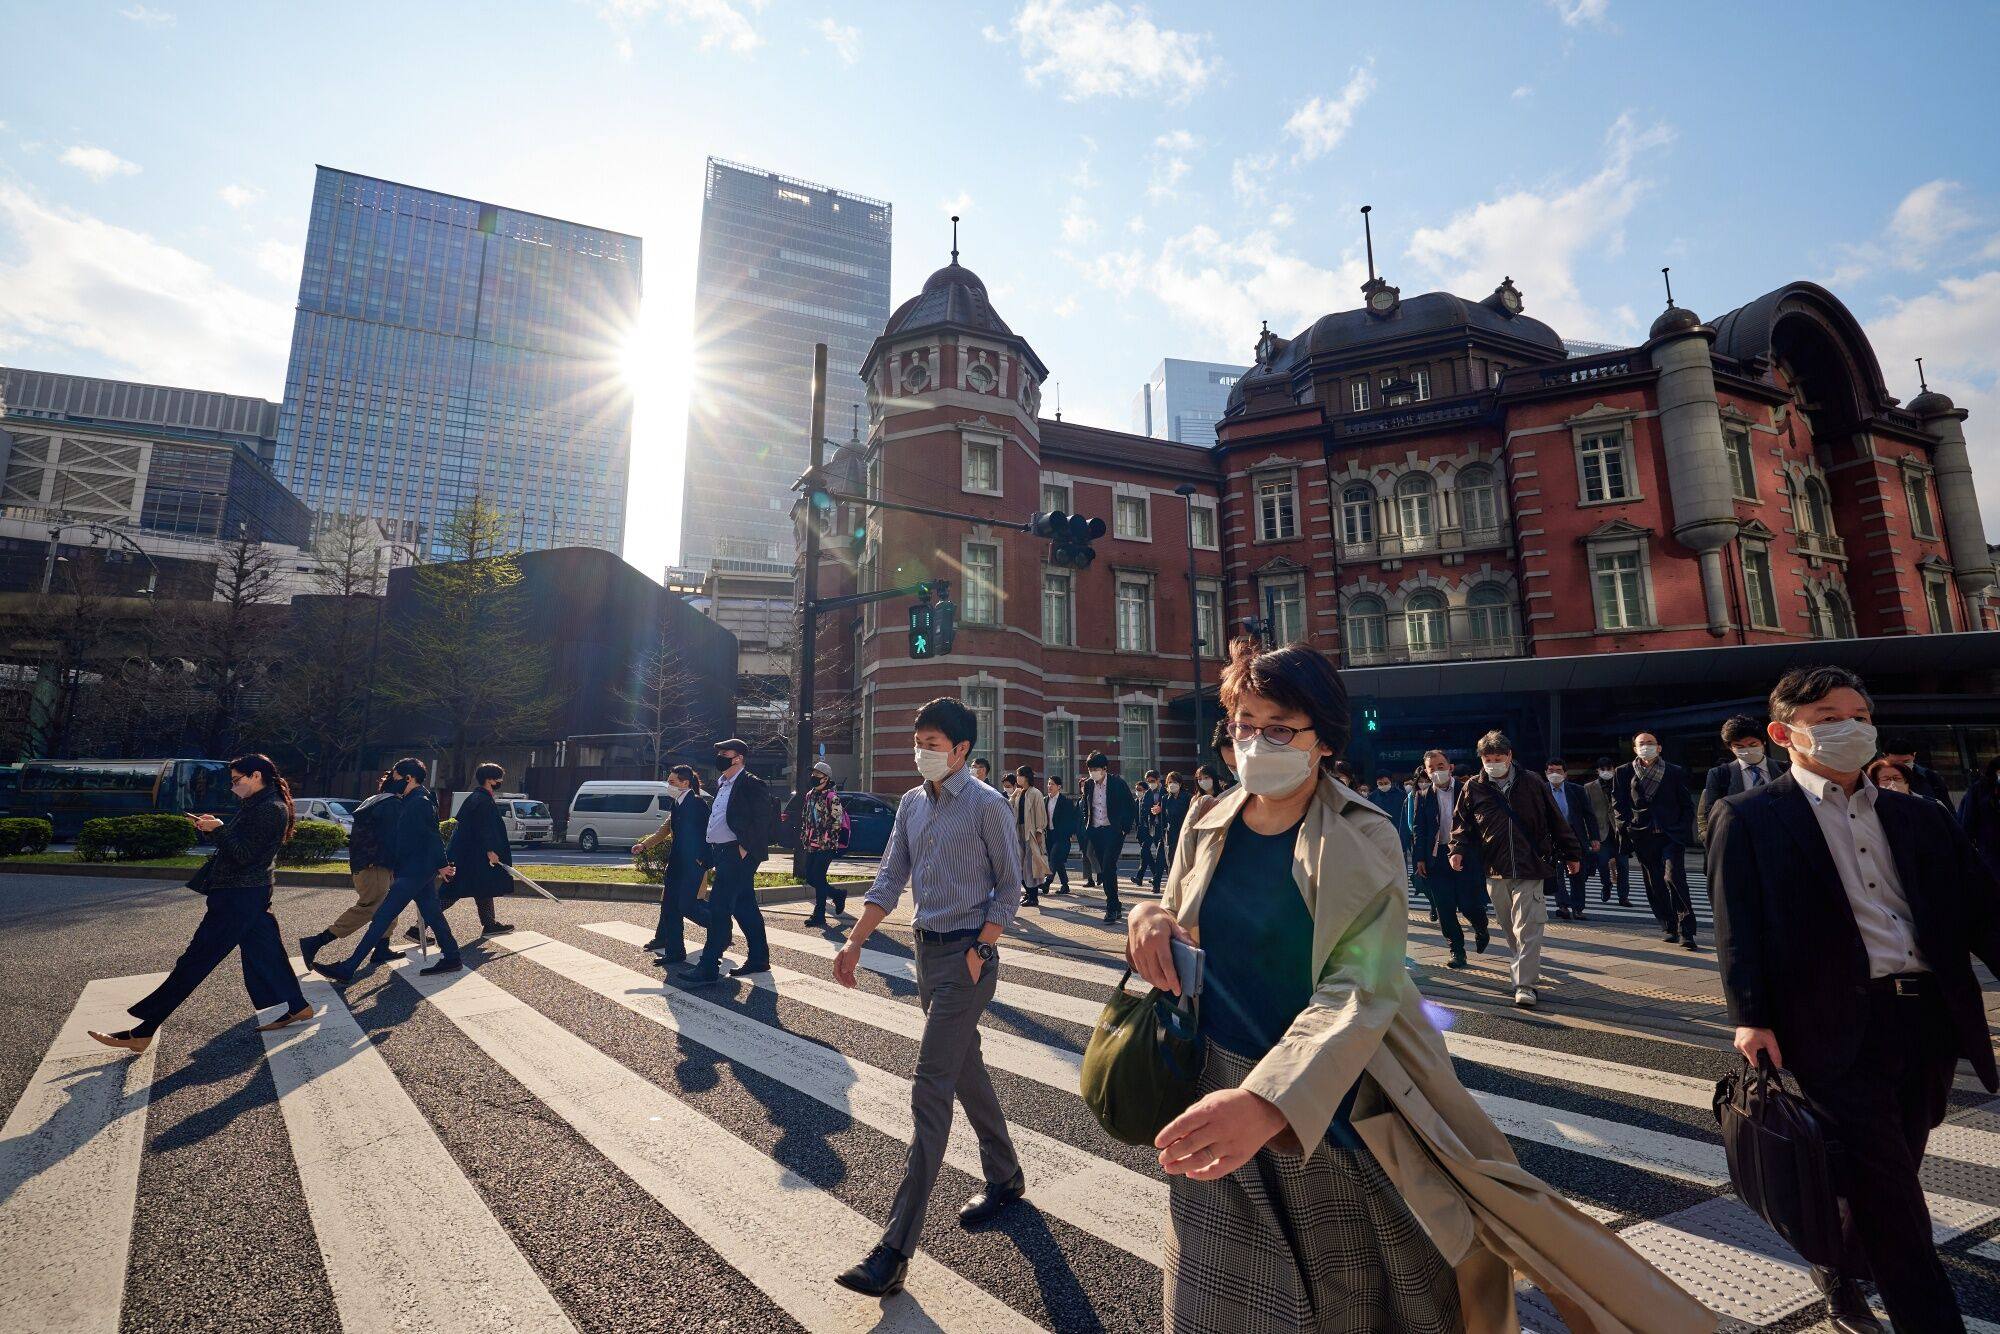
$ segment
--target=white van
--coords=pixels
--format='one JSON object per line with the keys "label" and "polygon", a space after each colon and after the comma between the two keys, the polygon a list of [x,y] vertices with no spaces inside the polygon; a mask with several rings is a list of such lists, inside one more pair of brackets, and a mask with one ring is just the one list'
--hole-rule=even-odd
{"label": "white van", "polygon": [[671,801],[666,782],[593,780],[582,783],[571,801],[567,830],[581,851],[594,852],[600,847],[629,847],[657,830],[670,811]]}
{"label": "white van", "polygon": [[[495,799],[511,844],[541,844],[551,841],[553,824],[552,814],[546,804],[523,793],[499,793]],[[453,793],[451,815],[455,818],[470,792]]]}

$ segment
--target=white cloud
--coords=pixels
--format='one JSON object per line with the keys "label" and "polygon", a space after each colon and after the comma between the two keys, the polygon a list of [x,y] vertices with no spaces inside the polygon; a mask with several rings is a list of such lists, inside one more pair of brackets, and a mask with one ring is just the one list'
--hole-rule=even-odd
{"label": "white cloud", "polygon": [[0,233],[10,240],[3,251],[19,259],[0,263],[0,351],[33,347],[33,355],[69,359],[82,352],[101,358],[114,372],[145,380],[273,397],[281,390],[291,327],[291,303],[256,295],[220,278],[207,264],[141,233],[78,212],[52,207],[14,185],[0,181]]}
{"label": "white cloud", "polygon": [[1909,299],[1891,300],[1883,313],[1864,324],[1893,392],[1908,401],[1918,390],[1913,358],[1924,356],[1926,376],[1932,388],[1949,395],[1957,406],[1971,413],[1965,429],[1989,542],[2000,538],[2000,409],[2000,270],[1990,270],[1969,276],[1942,278],[1930,291]]}
{"label": "white cloud", "polygon": [[297,244],[267,239],[258,246],[254,258],[259,270],[279,281],[296,286],[301,276],[304,259],[303,248]]}
{"label": "white cloud", "polygon": [[1088,214],[1085,201],[1079,196],[1072,196],[1065,209],[1061,223],[1063,240],[1067,244],[1076,245],[1087,241],[1096,234],[1099,225]]}
{"label": "white cloud", "polygon": [[175,15],[169,12],[152,9],[142,3],[137,3],[118,11],[122,17],[146,27],[160,27],[173,25],[175,21]]}
{"label": "white cloud", "polygon": [[962,189],[954,196],[940,201],[939,208],[946,217],[953,215],[964,216],[970,213],[973,201],[968,191]]}
{"label": "white cloud", "polygon": [[1609,0],[1549,0],[1549,4],[1558,14],[1564,24],[1571,27],[1588,26],[1605,26]]}
{"label": "white cloud", "polygon": [[65,150],[59,159],[65,164],[81,171],[95,181],[104,182],[115,176],[136,174],[141,170],[138,166],[101,147],[77,145]]}
{"label": "white cloud", "polygon": [[1053,314],[1059,318],[1066,319],[1073,315],[1078,308],[1078,301],[1074,294],[1065,296],[1051,308]]}
{"label": "white cloud", "polygon": [[[1084,7],[1069,0],[1027,0],[1007,25],[1033,84],[1050,81],[1067,101],[1099,96],[1160,98],[1182,103],[1200,91],[1217,75],[1218,63],[1205,53],[1208,35],[1184,33],[1156,26],[1141,5],[1126,7],[1110,1]],[[988,26],[984,33],[989,40],[1005,40],[1006,35]]]}
{"label": "white cloud", "polygon": [[1076,189],[1085,190],[1093,188],[1099,183],[1094,171],[1094,160],[1098,147],[1096,140],[1090,135],[1079,136],[1083,150],[1076,167],[1070,175],[1069,181]]}
{"label": "white cloud", "polygon": [[1364,65],[1353,70],[1346,84],[1338,95],[1332,99],[1316,96],[1297,108],[1284,126],[1284,133],[1298,141],[1299,146],[1293,160],[1300,162],[1314,160],[1337,146],[1351,127],[1356,111],[1375,89],[1375,80],[1370,67]]}
{"label": "white cloud", "polygon": [[816,29],[845,64],[852,65],[858,61],[861,51],[861,37],[858,27],[841,24],[829,15],[818,22]]}
{"label": "white cloud", "polygon": [[1186,155],[1199,150],[1202,142],[1183,128],[1162,133],[1155,138],[1151,155],[1152,173],[1147,192],[1149,197],[1157,202],[1177,198],[1179,184],[1191,173],[1191,164]]}
{"label": "white cloud", "polygon": [[1555,183],[1545,190],[1517,189],[1459,212],[1441,226],[1417,230],[1407,253],[1447,290],[1471,294],[1487,291],[1505,276],[1513,276],[1526,297],[1530,312],[1571,338],[1615,341],[1634,332],[1582,301],[1573,272],[1579,255],[1617,252],[1623,244],[1623,225],[1652,183],[1641,171],[1643,157],[1672,141],[1672,131],[1663,125],[1641,130],[1624,114],[1608,129],[1603,165],[1589,178],[1570,184]]}
{"label": "white cloud", "polygon": [[1143,235],[1147,230],[1147,223],[1144,215],[1132,215],[1126,223],[1126,231],[1132,235]]}
{"label": "white cloud", "polygon": [[1531,85],[1517,85],[1512,91],[1511,98],[1515,100],[1524,100],[1532,96],[1535,90]]}
{"label": "white cloud", "polygon": [[613,31],[621,59],[630,59],[633,53],[632,37],[657,14],[663,15],[670,24],[694,28],[701,51],[724,48],[741,54],[755,49],[763,42],[750,17],[761,11],[765,0],[590,0],[600,17]]}
{"label": "white cloud", "polygon": [[1277,166],[1277,153],[1241,156],[1232,163],[1231,176],[1232,189],[1239,203],[1249,205],[1262,202],[1266,196],[1265,178]]}
{"label": "white cloud", "polygon": [[241,210],[262,196],[263,192],[260,188],[231,183],[218,189],[218,197],[232,209]]}
{"label": "white cloud", "polygon": [[[1898,202],[1879,237],[1837,246],[1834,267],[1825,282],[1836,287],[1851,284],[1887,268],[1909,273],[1922,272],[1944,257],[1940,252],[1982,223],[1978,214],[1964,203],[1965,187],[1957,181],[1939,178],[1915,186]],[[1983,249],[1980,258],[1990,258],[2000,251],[2000,238]]]}
{"label": "white cloud", "polygon": [[1293,225],[1297,218],[1294,210],[1289,204],[1280,204],[1272,210],[1269,220],[1271,226],[1278,228],[1287,228]]}
{"label": "white cloud", "polygon": [[1298,328],[1328,311],[1354,306],[1366,269],[1356,257],[1344,257],[1338,269],[1325,269],[1281,250],[1273,233],[1260,228],[1234,240],[1203,224],[1164,241],[1156,255],[1149,257],[1137,249],[1108,252],[1077,263],[1085,279],[1124,298],[1142,291],[1158,299],[1185,326],[1215,340],[1206,351],[1238,358],[1254,343],[1263,319],[1283,331]]}

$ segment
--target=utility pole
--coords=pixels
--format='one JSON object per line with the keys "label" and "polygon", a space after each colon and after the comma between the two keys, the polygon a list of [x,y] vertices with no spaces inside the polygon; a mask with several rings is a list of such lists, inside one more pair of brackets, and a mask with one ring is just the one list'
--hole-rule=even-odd
{"label": "utility pole", "polygon": [[[813,721],[816,681],[817,576],[820,551],[820,517],[815,503],[817,493],[809,487],[805,496],[799,644],[796,649],[798,664],[798,699],[796,707],[796,747],[794,761],[794,873],[803,877],[805,853],[803,846],[803,795],[806,790],[805,774],[811,769],[814,744]],[[828,345],[821,341],[814,346],[809,439],[810,476],[817,480],[824,465],[825,421]]]}
{"label": "utility pole", "polygon": [[[1190,626],[1189,637],[1190,666],[1193,688],[1193,752],[1198,763],[1205,744],[1202,691],[1203,681],[1200,654],[1202,645],[1193,526],[1193,501],[1198,489],[1193,483],[1182,483],[1174,489],[1187,502],[1186,533],[1188,548],[1187,578],[1189,597]],[[1220,612],[1220,601],[1218,597],[1218,616]]]}

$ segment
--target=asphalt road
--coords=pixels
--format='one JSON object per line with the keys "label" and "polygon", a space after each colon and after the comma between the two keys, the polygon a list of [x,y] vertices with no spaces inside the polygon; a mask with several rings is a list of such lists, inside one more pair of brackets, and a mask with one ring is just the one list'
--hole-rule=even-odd
{"label": "asphalt road", "polygon": [[[1097,921],[1098,901],[1080,892],[1024,913],[1002,955],[1002,992],[986,1017],[987,1057],[1029,1171],[1032,1202],[987,1234],[960,1230],[954,1211],[980,1184],[964,1131],[939,1180],[909,1293],[879,1310],[828,1282],[875,1240],[903,1166],[919,1016],[908,980],[906,912],[885,928],[856,993],[829,984],[836,934],[805,931],[801,906],[772,911],[775,986],[731,982],[697,995],[663,989],[637,944],[652,928],[644,906],[514,899],[503,910],[522,932],[468,947],[468,973],[420,981],[405,967],[378,970],[344,989],[309,982],[320,1023],[266,1040],[253,1031],[235,963],[226,963],[162,1031],[146,1064],[62,1038],[71,1011],[130,977],[168,969],[200,915],[200,899],[177,886],[8,875],[0,878],[0,1102],[13,1115],[0,1139],[0,1334],[52,1328],[51,1303],[64,1303],[76,1329],[241,1331],[430,1328],[615,1331],[905,1328],[1158,1330],[1162,1180],[1148,1152],[1110,1142],[1074,1093],[1074,1061],[1111,980],[1122,936]],[[1804,1329],[1824,1319],[1797,1269],[1743,1241],[1703,1091],[1730,1062],[1713,1044],[1631,1031],[1562,1014],[1566,982],[1552,981],[1543,1013],[1507,1009],[1492,956],[1450,980],[1475,993],[1438,1008],[1464,1080],[1511,1136],[1522,1162],[1664,1264],[1717,1280],[1759,1329]],[[2000,1226],[1992,1163],[1952,1198],[1947,1261],[1971,1314],[2000,1321],[2000,1266],[1983,1251]],[[348,902],[335,890],[282,889],[276,909],[288,939],[317,928]],[[1554,931],[1578,951],[1648,950],[1642,927],[1602,921]],[[1531,1305],[1527,1328],[1559,1329]]]}

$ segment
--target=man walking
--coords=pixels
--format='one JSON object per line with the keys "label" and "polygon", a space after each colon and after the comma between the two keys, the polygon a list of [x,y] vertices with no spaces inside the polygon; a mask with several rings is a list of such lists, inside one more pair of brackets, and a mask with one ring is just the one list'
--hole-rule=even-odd
{"label": "man walking", "polygon": [[1733,758],[1711,768],[1707,773],[1696,814],[1697,836],[1705,843],[1708,836],[1708,817],[1714,805],[1728,796],[1766,784],[1780,776],[1784,769],[1776,760],[1766,758],[1764,726],[1754,717],[1738,714],[1726,720],[1721,729],[1721,737]]}
{"label": "man walking", "polygon": [[1685,769],[1663,760],[1656,735],[1643,731],[1634,737],[1635,761],[1618,768],[1613,784],[1613,798],[1618,821],[1641,868],[1650,908],[1662,926],[1666,943],[1680,942],[1688,951],[1696,949],[1696,923],[1685,867],[1686,848],[1693,840],[1694,804]]}
{"label": "man walking", "polygon": [[1482,772],[1467,781],[1455,811],[1450,839],[1452,868],[1462,869],[1466,852],[1476,846],[1486,869],[1486,881],[1503,935],[1513,953],[1511,968],[1515,1006],[1531,1008],[1536,1004],[1539,961],[1546,919],[1544,882],[1559,869],[1573,873],[1580,869],[1581,847],[1567,820],[1561,816],[1549,788],[1515,766],[1512,742],[1498,730],[1487,733],[1476,745]]}
{"label": "man walking", "polygon": [[1609,904],[1615,889],[1620,906],[1630,907],[1627,857],[1621,848],[1622,832],[1618,824],[1613,792],[1617,766],[1609,756],[1598,757],[1595,765],[1596,777],[1583,785],[1601,843],[1592,861],[1600,877],[1602,902]]}
{"label": "man walking", "polygon": [[1085,762],[1090,776],[1083,789],[1084,835],[1096,865],[1097,877],[1106,897],[1105,923],[1112,924],[1122,919],[1122,909],[1118,895],[1118,864],[1125,838],[1137,819],[1137,805],[1130,788],[1120,776],[1110,773],[1108,758],[1101,752],[1092,752]]}
{"label": "man walking", "polygon": [[1719,802],[1710,817],[1709,872],[1716,912],[1717,951],[1737,1049],[1747,1061],[1788,1069],[1841,1148],[1836,1164],[1846,1255],[1837,1269],[1814,1271],[1837,1330],[1880,1332],[1855,1276],[1870,1273],[1897,1331],[1964,1331],[1947,1271],[1939,1261],[1919,1171],[1930,1133],[1946,1112],[1958,1061],[1967,1058],[1988,1092],[2000,1090],[1991,1037],[1971,956],[2000,969],[2000,885],[1949,813],[1921,796],[1878,790],[1862,772],[1876,748],[1871,701],[1859,676],[1840,667],[1788,671],[1769,695],[1769,739],[1792,752],[1788,773]]}
{"label": "man walking", "polygon": [[1595,863],[1601,846],[1599,828],[1582,786],[1568,781],[1567,768],[1562,760],[1552,760],[1546,765],[1545,774],[1555,803],[1583,850],[1578,867],[1551,876],[1545,884],[1545,893],[1556,900],[1558,920],[1584,920],[1590,869]]}
{"label": "man walking", "polygon": [[[1059,775],[1051,775],[1047,781],[1047,801],[1049,821],[1047,844],[1050,875],[1044,887],[1054,894],[1070,895],[1071,891],[1067,876],[1067,867],[1072,843],[1083,832],[1078,802],[1066,792],[1064,779]],[[1059,879],[1061,888],[1049,889]]]}
{"label": "man walking", "polygon": [[708,924],[706,910],[698,898],[705,853],[705,830],[710,806],[700,792],[698,777],[689,765],[675,765],[666,777],[670,810],[658,829],[634,846],[635,857],[645,854],[664,840],[670,840],[664,873],[659,915],[653,937],[641,949],[654,955],[659,966],[668,967],[686,963],[685,919],[691,918],[705,928]]}
{"label": "man walking", "polygon": [[1451,840],[1456,804],[1461,794],[1452,763],[1441,750],[1431,750],[1424,757],[1430,790],[1417,793],[1411,822],[1415,873],[1421,888],[1429,900],[1450,950],[1449,968],[1461,969],[1467,966],[1464,933],[1458,919],[1462,915],[1473,928],[1476,952],[1485,953],[1490,943],[1483,869],[1477,844],[1466,847],[1458,859],[1452,858]]}
{"label": "man walking", "polygon": [[1022,880],[1014,815],[995,791],[973,780],[964,765],[976,738],[976,716],[958,699],[939,698],[923,706],[914,723],[915,761],[923,782],[901,798],[888,846],[855,928],[833,963],[837,981],[852,988],[864,943],[899,901],[906,882],[914,898],[914,947],[920,1006],[926,1016],[911,1093],[914,1128],[905,1171],[880,1242],[860,1262],[837,1277],[840,1285],[873,1297],[901,1290],[952,1125],[954,1099],[963,1107],[978,1140],[985,1187],[960,1210],[961,1225],[976,1229],[996,1219],[1025,1194],[1025,1179],[981,1053],[978,1021],[995,993],[999,960],[996,944],[1019,908]]}
{"label": "man walking", "polygon": [[1916,745],[1914,739],[1901,733],[1890,733],[1881,738],[1881,757],[1897,763],[1910,773],[1912,794],[1930,798],[1948,807],[1952,807],[1949,790],[1941,776],[1934,770],[1917,762],[1915,753]]}
{"label": "man walking", "polygon": [[770,971],[766,926],[755,896],[755,874],[767,855],[776,808],[763,781],[747,770],[748,744],[731,737],[716,744],[715,761],[720,774],[705,833],[705,864],[713,869],[707,938],[697,963],[674,976],[681,985],[699,988],[720,982],[720,961],[731,940],[731,917],[743,928],[747,958],[730,973],[731,977]]}
{"label": "man walking", "polygon": [[433,795],[427,787],[428,768],[421,760],[409,756],[396,762],[391,771],[400,783],[392,858],[394,870],[391,884],[352,955],[341,964],[314,963],[311,970],[340,983],[349,982],[363,959],[380,948],[403,908],[414,902],[437,942],[440,958],[419,972],[429,975],[457,972],[462,968],[459,950],[445,917],[437,889],[440,871],[450,876]]}
{"label": "man walking", "polygon": [[474,772],[475,788],[460,805],[454,829],[446,854],[453,868],[449,892],[440,896],[445,909],[467,897],[474,898],[481,936],[503,934],[515,930],[514,925],[496,919],[494,898],[513,894],[513,881],[506,868],[512,865],[511,844],[504,819],[499,810],[497,794],[506,779],[503,766],[489,762],[478,765]]}
{"label": "man walking", "polygon": [[1134,883],[1136,887],[1143,887],[1149,873],[1153,877],[1155,891],[1159,889],[1164,872],[1163,844],[1165,819],[1164,798],[1157,771],[1147,770],[1135,795],[1137,803],[1137,830],[1139,842],[1139,864]]}
{"label": "man walking", "polygon": [[[393,877],[394,844],[399,794],[404,785],[402,778],[385,771],[378,780],[378,790],[355,809],[348,843],[350,871],[357,901],[342,912],[324,931],[299,939],[300,954],[307,967],[312,967],[318,950],[366,926],[387,894]],[[370,962],[380,965],[403,956],[384,939],[378,946]]]}

